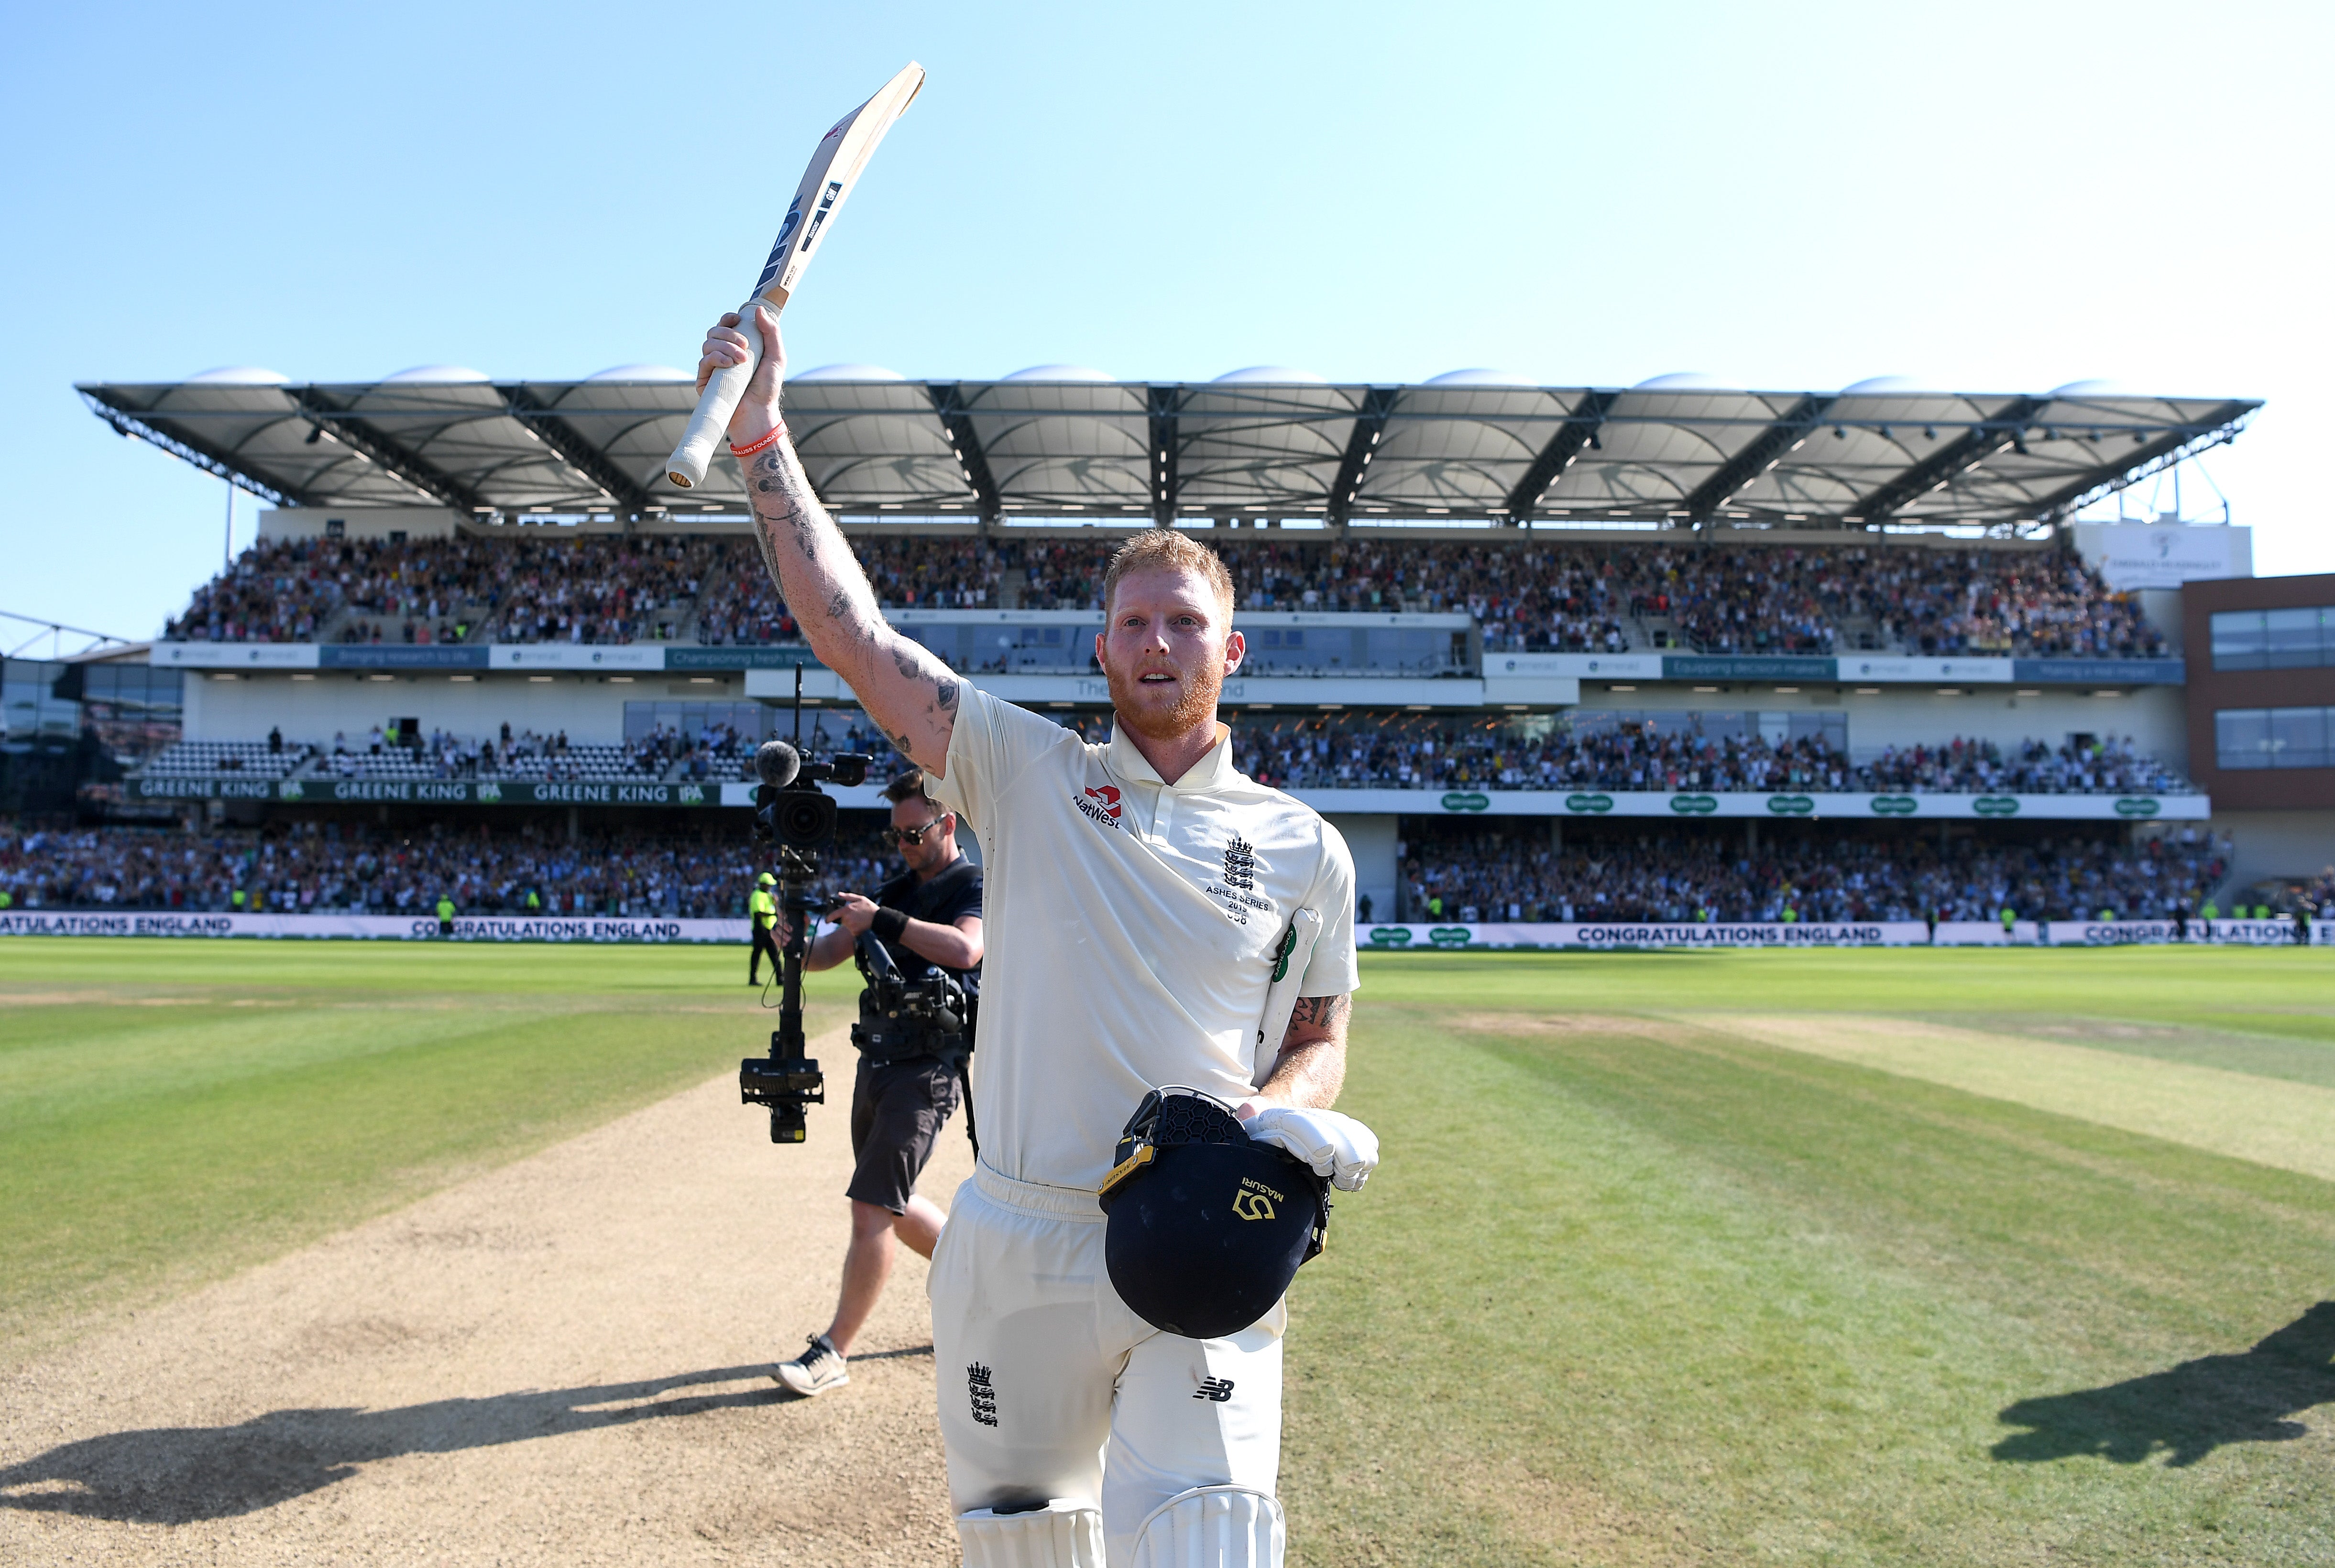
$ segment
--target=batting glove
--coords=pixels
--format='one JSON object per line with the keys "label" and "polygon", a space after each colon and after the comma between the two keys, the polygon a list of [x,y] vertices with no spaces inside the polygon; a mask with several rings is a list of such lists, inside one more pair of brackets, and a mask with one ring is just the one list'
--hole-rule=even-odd
{"label": "batting glove", "polygon": [[1283,1149],[1345,1192],[1359,1190],[1380,1162],[1378,1140],[1370,1128],[1355,1118],[1332,1110],[1298,1108],[1269,1108],[1259,1112],[1245,1125],[1251,1138]]}

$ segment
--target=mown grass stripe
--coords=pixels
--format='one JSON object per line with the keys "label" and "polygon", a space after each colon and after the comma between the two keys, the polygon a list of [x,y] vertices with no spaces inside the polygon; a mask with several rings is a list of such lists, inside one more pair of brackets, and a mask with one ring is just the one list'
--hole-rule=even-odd
{"label": "mown grass stripe", "polygon": [[2329,1180],[2335,1180],[2335,1089],[2180,1061],[2140,1057],[2072,1043],[1871,1015],[1687,1014],[1688,1021],[1784,1049],[1875,1069]]}

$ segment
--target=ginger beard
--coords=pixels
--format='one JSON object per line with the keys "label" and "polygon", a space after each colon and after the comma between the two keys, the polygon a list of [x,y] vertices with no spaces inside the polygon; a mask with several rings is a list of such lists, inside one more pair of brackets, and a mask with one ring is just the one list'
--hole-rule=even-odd
{"label": "ginger beard", "polygon": [[[1142,667],[1131,672],[1110,666],[1105,672],[1117,721],[1140,736],[1162,741],[1178,739],[1214,716],[1226,675],[1222,657],[1197,663],[1194,668],[1171,667],[1163,660],[1147,660]],[[1156,676],[1164,672],[1176,675],[1174,683],[1142,679],[1146,675]]]}

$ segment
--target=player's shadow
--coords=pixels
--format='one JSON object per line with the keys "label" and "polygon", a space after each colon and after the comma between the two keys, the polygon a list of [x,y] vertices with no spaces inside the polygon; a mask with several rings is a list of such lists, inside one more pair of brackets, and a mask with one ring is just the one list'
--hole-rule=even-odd
{"label": "player's shadow", "polygon": [[[148,1428],[70,1442],[0,1471],[0,1506],[143,1524],[174,1524],[249,1514],[348,1479],[364,1463],[410,1454],[445,1453],[780,1401],[784,1396],[761,1364],[716,1369],[632,1382],[435,1401],[376,1411],[331,1408],[276,1410],[228,1428]],[[753,1388],[698,1394],[685,1391],[751,1379]]]}
{"label": "player's shadow", "polygon": [[2335,1302],[2322,1302],[2243,1353],[2211,1356],[2109,1386],[2020,1400],[1999,1413],[2002,1423],[2031,1428],[2001,1440],[1991,1451],[1996,1460],[2032,1462],[2089,1455],[2125,1464],[2137,1464],[2162,1449],[2173,1466],[2194,1465],[2224,1443],[2293,1440],[2308,1430],[2293,1418],[2335,1397]]}

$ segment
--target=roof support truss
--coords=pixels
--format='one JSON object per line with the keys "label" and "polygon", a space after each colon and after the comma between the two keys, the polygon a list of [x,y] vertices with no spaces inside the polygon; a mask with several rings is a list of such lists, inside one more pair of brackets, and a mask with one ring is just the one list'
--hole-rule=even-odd
{"label": "roof support truss", "polygon": [[1731,498],[1773,468],[1816,428],[1836,398],[1810,392],[1798,399],[1790,409],[1688,494],[1681,504],[1694,525],[1706,522]]}
{"label": "roof support truss", "polygon": [[523,384],[500,388],[510,415],[533,432],[567,463],[606,493],[618,507],[637,516],[661,506],[640,483],[615,465],[597,447],[579,434],[565,419],[539,402]]}
{"label": "roof support truss", "polygon": [[1904,507],[1946,484],[2021,439],[2025,431],[2046,405],[2043,399],[2016,399],[1996,414],[1971,427],[1963,436],[1938,450],[1861,500],[1848,518],[1862,520],[1867,528],[1878,528]]}
{"label": "roof support truss", "polygon": [[1332,528],[1344,528],[1367,468],[1400,397],[1399,389],[1390,386],[1371,386],[1367,390],[1352,429],[1348,443],[1328,496],[1327,520]]}
{"label": "roof support truss", "polygon": [[1002,498],[963,395],[962,383],[927,383],[927,393],[946,431],[964,474],[976,496],[980,517],[984,527],[994,525],[1002,515]]}
{"label": "roof support truss", "polygon": [[1148,387],[1148,400],[1150,485],[1149,495],[1154,523],[1161,528],[1172,526],[1179,500],[1177,390],[1175,386],[1153,384]]}
{"label": "roof support truss", "polygon": [[188,437],[165,434],[144,422],[134,411],[109,403],[99,394],[84,389],[81,392],[87,407],[122,436],[140,439],[257,497],[283,507],[324,504],[295,487],[259,480],[237,465],[229,453]]}
{"label": "roof support truss", "polygon": [[1524,522],[1553,483],[1591,442],[1619,394],[1612,392],[1589,392],[1545,444],[1506,499],[1505,509],[1511,524]]}
{"label": "roof support truss", "polygon": [[2043,499],[2039,506],[2038,521],[2055,523],[2092,504],[2234,439],[2248,423],[2257,404],[2233,401],[2215,411],[2206,428],[2182,425],[2138,449],[2133,464],[2109,479],[2097,484],[2081,481]]}
{"label": "roof support truss", "polygon": [[456,480],[401,443],[370,425],[368,421],[336,406],[312,386],[286,389],[315,424],[407,484],[460,513],[494,511],[475,489]]}

